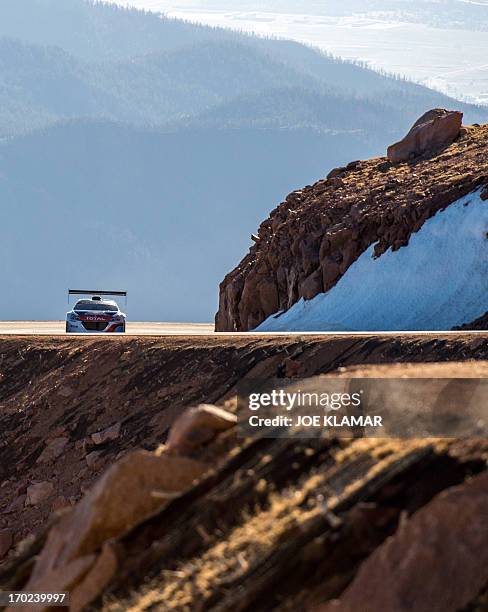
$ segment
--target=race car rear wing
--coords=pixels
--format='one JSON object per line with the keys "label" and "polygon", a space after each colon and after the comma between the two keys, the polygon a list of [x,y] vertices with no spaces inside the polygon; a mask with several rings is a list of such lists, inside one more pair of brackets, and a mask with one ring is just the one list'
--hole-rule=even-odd
{"label": "race car rear wing", "polygon": [[68,304],[72,295],[88,295],[94,297],[108,296],[115,297],[124,297],[127,304],[127,291],[107,291],[87,290],[70,289],[68,292]]}

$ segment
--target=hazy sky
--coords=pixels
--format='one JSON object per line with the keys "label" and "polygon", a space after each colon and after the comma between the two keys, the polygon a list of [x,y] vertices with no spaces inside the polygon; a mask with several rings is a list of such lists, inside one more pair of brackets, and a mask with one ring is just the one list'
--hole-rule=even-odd
{"label": "hazy sky", "polygon": [[119,4],[163,12],[169,15],[197,22],[227,27],[263,35],[283,37],[314,45],[341,57],[365,61],[372,67],[403,75],[459,98],[488,104],[488,31],[478,29],[481,23],[488,24],[488,0],[340,0],[268,0],[266,3],[250,0],[110,0]]}

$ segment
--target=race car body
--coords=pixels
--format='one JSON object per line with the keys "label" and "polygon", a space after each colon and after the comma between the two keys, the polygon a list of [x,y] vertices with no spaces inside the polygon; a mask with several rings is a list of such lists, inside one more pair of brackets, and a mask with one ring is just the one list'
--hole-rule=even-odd
{"label": "race car body", "polygon": [[126,325],[126,314],[121,311],[118,305],[115,301],[107,299],[102,299],[98,294],[88,299],[81,299],[77,301],[73,309],[66,314],[66,333],[124,333]]}

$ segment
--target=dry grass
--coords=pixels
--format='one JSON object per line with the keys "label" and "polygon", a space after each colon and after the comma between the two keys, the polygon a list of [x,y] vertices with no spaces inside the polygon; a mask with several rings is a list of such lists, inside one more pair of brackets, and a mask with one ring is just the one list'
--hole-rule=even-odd
{"label": "dry grass", "polygon": [[[279,491],[269,493],[266,507],[250,509],[242,512],[238,525],[229,532],[219,534],[217,525],[215,533],[205,534],[208,539],[208,546],[202,554],[183,561],[171,570],[163,570],[128,601],[116,602],[105,607],[112,612],[126,610],[133,612],[152,610],[170,610],[176,612],[196,612],[204,607],[216,593],[223,595],[228,587],[244,577],[292,534],[306,527],[307,523],[325,512],[333,512],[342,499],[353,494],[376,475],[415,450],[432,446],[432,440],[386,440],[360,439],[348,443],[334,451],[333,464],[327,469],[320,465],[315,467],[291,485]],[[268,487],[267,483],[261,480],[255,485],[262,490]],[[261,461],[271,461],[270,456],[264,456]],[[349,466],[355,466],[352,473]]]}

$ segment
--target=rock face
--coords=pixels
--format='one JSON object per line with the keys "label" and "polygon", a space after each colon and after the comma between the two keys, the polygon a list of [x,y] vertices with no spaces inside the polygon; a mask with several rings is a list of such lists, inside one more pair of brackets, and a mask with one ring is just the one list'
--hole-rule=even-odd
{"label": "rock face", "polygon": [[[414,342],[407,336],[393,340],[389,336],[379,340],[372,351],[369,339],[323,337],[310,342],[299,357],[295,354],[303,341],[295,336],[262,337],[259,341],[231,335],[215,339],[206,336],[132,339],[126,344],[107,342],[96,337],[88,338],[76,348],[77,359],[71,359],[73,344],[62,339],[17,337],[2,338],[2,370],[10,385],[0,384],[0,426],[4,444],[0,444],[0,529],[11,528],[19,542],[33,532],[36,536],[51,519],[51,515],[64,504],[62,497],[73,507],[105,469],[131,450],[138,447],[155,448],[167,440],[168,429],[196,398],[209,400],[226,395],[244,376],[262,380],[279,376],[312,376],[330,369],[339,354],[346,354],[339,364],[345,366],[364,362],[383,363],[387,357],[393,361],[432,361],[472,359],[488,359],[488,344],[477,335],[454,336],[448,344],[431,342],[428,336],[417,336]],[[53,495],[41,504],[25,506],[27,488],[30,484],[50,480],[55,484]],[[46,446],[50,434],[53,439],[64,436],[70,439],[62,455],[51,464],[36,462]],[[119,438],[99,446],[92,444],[91,434],[117,422],[124,422]],[[75,405],[59,397],[53,381],[67,379],[80,396]],[[86,454],[100,451],[94,469],[86,464]],[[29,428],[25,427],[25,410],[32,415]],[[218,444],[226,445],[231,432],[221,437]],[[134,405],[141,406],[141,419],[134,415]],[[74,380],[83,380],[83,389],[78,389]],[[100,388],[107,400],[100,404]],[[114,372],[108,385],[107,371]],[[90,369],[83,375],[85,364]],[[19,353],[26,359],[19,362]],[[20,366],[23,378],[18,376]]]}
{"label": "rock face", "polygon": [[[488,182],[488,126],[472,127],[464,130],[453,144],[434,155],[426,155],[406,164],[394,164],[389,159],[381,158],[353,162],[342,168],[335,168],[328,177],[289,195],[258,228],[258,240],[241,262],[221,283],[216,331],[246,331],[254,328],[275,312],[287,310],[301,298],[310,299],[331,289],[362,253],[375,243],[375,256],[380,256],[390,248],[396,250],[408,244],[411,234],[421,229],[424,222],[441,210],[478,188],[484,188]],[[429,148],[445,140],[447,133],[453,138],[460,125],[461,114],[435,111],[421,118],[414,131],[428,125],[432,138]],[[429,140],[424,133],[418,142],[425,143]]]}
{"label": "rock face", "polygon": [[488,311],[486,313],[472,322],[468,322],[458,327],[454,328],[455,330],[462,331],[471,331],[469,330],[478,331],[484,331],[488,330]]}
{"label": "rock face", "polygon": [[109,540],[126,531],[189,487],[208,470],[208,466],[204,463],[183,457],[156,454],[143,451],[134,451],[112,466],[76,506],[61,518],[49,533],[46,543],[36,563],[26,588],[35,591],[57,591],[70,590],[78,605],[71,604],[71,610],[78,610],[95,596],[112,576],[117,566],[116,553],[111,549]]}
{"label": "rock face", "polygon": [[450,145],[459,136],[462,124],[463,113],[454,111],[449,111],[442,109],[434,109],[424,114],[414,125],[405,138],[389,147],[387,153],[388,159],[394,163],[406,162],[426,153]]}
{"label": "rock face", "polygon": [[[488,525],[479,518],[488,514],[488,474],[484,473],[471,482],[444,492],[400,527],[397,533],[376,550],[363,565],[354,581],[339,601],[317,608],[317,612],[376,612],[380,610],[389,610],[397,612],[453,612],[464,609],[478,594],[486,584],[486,568],[488,564]],[[448,581],[444,579],[446,575],[450,577]]]}
{"label": "rock face", "polygon": [[117,423],[99,432],[93,433],[91,437],[92,442],[96,445],[101,445],[107,442],[115,440],[119,438],[121,427],[121,423]]}
{"label": "rock face", "polygon": [[[74,508],[61,515],[49,532],[45,545],[37,559],[25,589],[53,592],[69,590],[71,595],[70,608],[73,612],[80,611],[97,596],[114,576],[119,562],[114,539],[126,532],[177,497],[200,479],[211,468],[209,464],[184,455],[194,454],[204,444],[211,441],[221,432],[234,427],[236,419],[233,415],[217,407],[203,405],[187,411],[176,421],[170,433],[168,445],[153,453],[141,450],[131,452],[110,467]],[[49,492],[45,486],[48,482],[29,487],[27,491],[30,503],[38,503]],[[102,438],[100,443],[116,439],[120,431],[120,425],[97,434]],[[7,552],[12,543],[12,534],[3,537],[0,531],[0,557]],[[66,505],[58,498],[61,508]],[[41,605],[39,610],[48,609]]]}
{"label": "rock face", "polygon": [[[450,612],[487,609],[480,604],[486,595],[488,554],[486,516],[488,509],[488,440],[361,438],[270,438],[259,436],[242,438],[232,429],[235,417],[209,405],[188,410],[177,420],[167,443],[155,452],[133,451],[111,466],[76,506],[56,516],[48,531],[21,548],[0,566],[0,590],[55,591],[70,590],[70,611],[117,609],[160,610],[295,610],[334,609],[366,612],[370,610]],[[447,375],[454,364],[398,365],[362,368],[361,378]],[[456,365],[457,376],[485,376],[488,363]],[[304,350],[288,352],[290,361],[308,366],[315,359]],[[359,370],[339,372],[344,381]],[[417,340],[411,344],[416,355],[421,354]],[[342,343],[333,354],[348,352]],[[179,455],[180,451],[197,455],[195,459]],[[324,354],[312,346],[311,354]],[[292,389],[303,388],[301,380]],[[268,355],[266,362],[278,363]]]}

